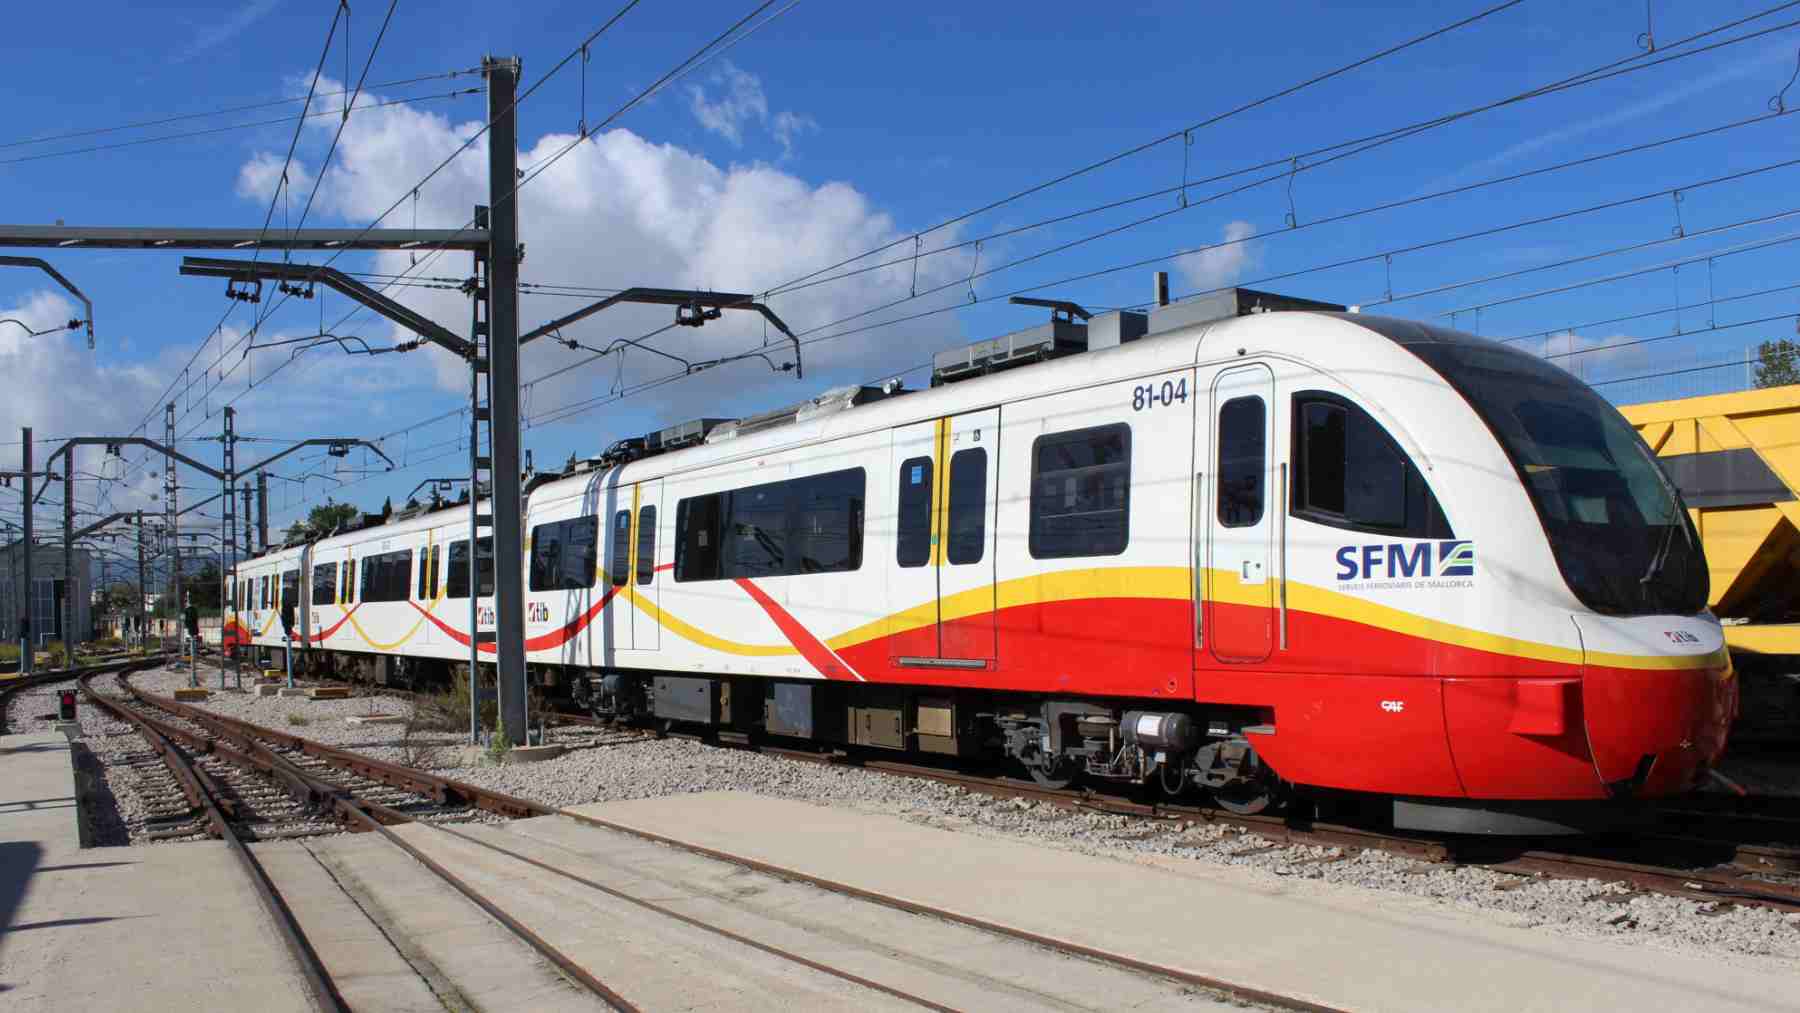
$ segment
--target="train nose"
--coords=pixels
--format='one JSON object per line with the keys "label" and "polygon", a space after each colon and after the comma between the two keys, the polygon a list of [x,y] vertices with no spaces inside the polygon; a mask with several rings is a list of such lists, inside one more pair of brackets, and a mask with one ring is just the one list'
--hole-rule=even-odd
{"label": "train nose", "polygon": [[1686,791],[1723,752],[1735,701],[1735,681],[1722,643],[1709,652],[1700,653],[1708,645],[1700,640],[1691,646],[1678,639],[1673,643],[1697,648],[1695,653],[1662,651],[1646,637],[1641,643],[1644,653],[1614,653],[1594,650],[1595,642],[1618,641],[1617,630],[1606,636],[1578,617],[1585,644],[1582,685],[1589,745],[1597,773],[1615,795],[1661,795]]}

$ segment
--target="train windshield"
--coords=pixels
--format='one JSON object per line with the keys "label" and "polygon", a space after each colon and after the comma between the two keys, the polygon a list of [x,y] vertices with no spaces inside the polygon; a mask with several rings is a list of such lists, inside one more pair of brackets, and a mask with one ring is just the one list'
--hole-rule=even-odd
{"label": "train windshield", "polygon": [[1500,441],[1531,498],[1563,577],[1583,605],[1608,615],[1695,614],[1706,607],[1706,561],[1680,495],[1643,441],[1613,405],[1558,367],[1513,347],[1409,320],[1346,314],[1339,317],[1387,336],[1421,358],[1466,398]]}
{"label": "train windshield", "polygon": [[1705,607],[1710,587],[1704,559],[1681,498],[1637,433],[1611,404],[1563,370],[1521,350],[1432,328],[1421,327],[1400,342],[1428,363],[1458,389],[1490,427],[1513,462],[1537,510],[1563,576],[1578,599],[1597,612],[1622,615],[1697,613]]}

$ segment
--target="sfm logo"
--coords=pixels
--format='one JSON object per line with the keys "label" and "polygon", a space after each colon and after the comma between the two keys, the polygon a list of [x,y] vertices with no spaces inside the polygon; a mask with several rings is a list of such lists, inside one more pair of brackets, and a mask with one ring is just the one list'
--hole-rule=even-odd
{"label": "sfm logo", "polygon": [[1473,577],[1475,560],[1472,540],[1402,543],[1398,542],[1341,546],[1335,554],[1339,568],[1335,579],[1339,581],[1445,577]]}

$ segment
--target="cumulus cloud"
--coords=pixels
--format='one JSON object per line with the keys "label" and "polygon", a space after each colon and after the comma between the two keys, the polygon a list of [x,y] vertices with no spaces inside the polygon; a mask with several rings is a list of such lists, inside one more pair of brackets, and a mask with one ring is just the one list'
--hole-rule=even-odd
{"label": "cumulus cloud", "polygon": [[[572,134],[545,134],[519,154],[522,168],[538,167],[573,142],[573,148],[519,191],[525,282],[618,288],[639,285],[756,293],[902,237],[894,220],[849,182],[812,182],[766,164],[720,166],[699,153],[619,128],[578,141]],[[805,387],[755,361],[709,370],[631,402],[647,412],[675,415],[750,410],[813,393],[831,383],[881,378],[928,360],[931,352],[958,340],[953,317],[947,316],[808,346]],[[457,122],[433,111],[397,105],[352,115],[313,212],[366,224],[479,129],[479,121]],[[806,330],[910,293],[911,265],[903,263],[843,281],[772,297],[770,304],[796,330]],[[632,350],[532,386],[525,395],[528,415],[665,375],[677,365],[652,353]],[[422,227],[456,227],[468,222],[473,205],[486,202],[486,135],[418,191],[417,222]],[[659,350],[697,362],[762,347],[766,330],[756,314],[730,313],[702,328],[674,328],[649,339]],[[620,306],[571,326],[562,335],[597,348],[662,327],[674,319],[671,308]],[[353,360],[365,369],[390,368],[400,359],[413,374],[426,373],[447,393],[467,393],[467,366],[451,355],[428,349],[405,356]],[[435,320],[466,321],[468,300],[453,290],[402,288],[390,293]],[[546,338],[525,348],[524,378],[541,377],[586,356]],[[521,324],[528,329],[581,305],[579,300],[536,295],[526,291]],[[919,290],[967,273],[967,258],[951,253],[920,262]],[[447,254],[420,268],[425,275],[467,272],[467,256]],[[411,253],[384,253],[375,258],[374,271],[399,273],[414,266]],[[767,338],[776,362],[791,358],[786,340],[769,328]],[[310,141],[328,141],[334,122],[309,127]],[[385,224],[412,224],[412,199]],[[922,300],[891,312],[896,316],[931,306]],[[937,305],[956,302],[951,291]]]}
{"label": "cumulus cloud", "polygon": [[[271,152],[258,152],[239,168],[235,189],[238,196],[266,204],[277,192],[283,176],[284,157]],[[290,195],[297,192],[302,195],[310,191],[313,185],[312,173],[297,159],[286,164],[287,189]]]}
{"label": "cumulus cloud", "polygon": [[1177,266],[1186,280],[1198,291],[1206,291],[1230,285],[1260,262],[1260,253],[1247,242],[1258,233],[1255,226],[1247,221],[1235,220],[1224,225],[1218,244],[1209,249],[1177,260]]}

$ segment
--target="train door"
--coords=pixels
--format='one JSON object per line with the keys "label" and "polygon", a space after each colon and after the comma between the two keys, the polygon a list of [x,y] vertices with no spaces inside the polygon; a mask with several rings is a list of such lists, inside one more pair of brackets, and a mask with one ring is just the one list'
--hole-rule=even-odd
{"label": "train door", "polygon": [[994,598],[999,425],[999,409],[991,409],[900,427],[894,431],[890,463],[895,475],[895,557],[889,565],[889,655],[898,666],[932,668],[986,668],[996,657]]}
{"label": "train door", "polygon": [[632,631],[631,650],[659,650],[660,632],[657,590],[661,580],[657,547],[662,481],[658,479],[634,485],[631,501],[630,561],[628,583],[620,589],[618,596],[630,602]]}
{"label": "train door", "polygon": [[1213,385],[1211,401],[1212,449],[1210,509],[1206,510],[1207,550],[1206,612],[1202,638],[1218,661],[1239,663],[1258,662],[1270,657],[1274,638],[1275,582],[1271,580],[1272,534],[1281,504],[1273,501],[1271,477],[1278,452],[1274,446],[1273,374],[1266,365],[1251,365],[1221,371]]}
{"label": "train door", "polygon": [[[437,539],[435,529],[427,529],[418,548],[419,553],[416,586],[418,607],[428,613],[434,613],[440,576],[442,547]],[[436,643],[442,636],[432,622],[425,621],[419,624],[417,635],[418,642],[422,644]]]}

